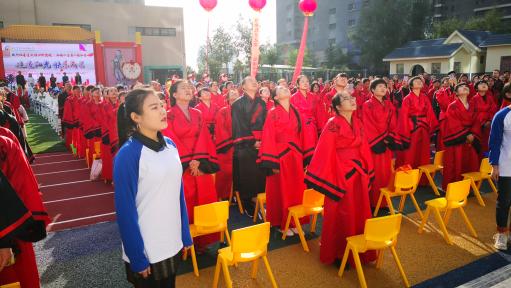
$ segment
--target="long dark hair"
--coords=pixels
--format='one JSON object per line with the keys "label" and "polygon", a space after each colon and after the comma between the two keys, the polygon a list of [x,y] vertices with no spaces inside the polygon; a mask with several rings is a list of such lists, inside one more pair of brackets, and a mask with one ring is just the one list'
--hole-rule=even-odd
{"label": "long dark hair", "polygon": [[171,106],[175,106],[176,104],[176,99],[174,96],[175,92],[176,93],[179,86],[180,85],[184,83],[188,83],[188,81],[186,80],[180,79],[176,81],[171,85],[169,93],[170,104]]}
{"label": "long dark hair", "polygon": [[[297,109],[290,103],[290,108],[296,116],[298,124],[298,133],[300,133],[302,128],[302,125],[300,115]],[[277,91],[279,89],[285,89],[290,90],[286,88],[277,88],[275,94],[270,94],[275,105],[281,105],[276,98],[277,94],[278,94]]]}
{"label": "long dark hair", "polygon": [[[124,117],[118,121],[118,131],[124,131],[123,134],[118,136],[123,136],[122,139],[128,139],[137,129],[137,125],[131,118],[131,113],[135,113],[142,116],[143,110],[143,104],[146,98],[150,95],[155,94],[155,90],[144,88],[138,88],[140,89],[135,89],[129,92],[125,98],[124,109]],[[119,144],[122,145],[122,143]]]}

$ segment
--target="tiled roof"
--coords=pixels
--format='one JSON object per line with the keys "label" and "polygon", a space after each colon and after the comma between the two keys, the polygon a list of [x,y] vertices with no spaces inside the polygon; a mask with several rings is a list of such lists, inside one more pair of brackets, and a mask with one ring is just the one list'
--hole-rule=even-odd
{"label": "tiled roof", "polygon": [[94,40],[95,34],[80,27],[66,26],[51,26],[29,25],[12,25],[0,30],[0,37],[12,40],[35,41],[77,42],[89,41]]}
{"label": "tiled roof", "polygon": [[456,43],[454,44],[433,45],[423,46],[409,46],[406,44],[402,48],[398,48],[392,51],[391,53],[384,57],[384,60],[400,59],[407,58],[435,57],[446,57],[451,55],[457,49],[463,44],[459,43]]}
{"label": "tiled roof", "polygon": [[495,46],[502,45],[511,45],[511,34],[495,34],[497,35],[492,35],[488,37],[485,41],[480,44],[481,47]]}

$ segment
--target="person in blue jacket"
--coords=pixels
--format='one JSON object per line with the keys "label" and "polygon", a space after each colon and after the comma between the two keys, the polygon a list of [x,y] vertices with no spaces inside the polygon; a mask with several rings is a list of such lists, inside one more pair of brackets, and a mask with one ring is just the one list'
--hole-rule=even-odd
{"label": "person in blue jacket", "polygon": [[163,105],[153,89],[135,89],[128,93],[125,102],[125,119],[121,123],[129,134],[129,138],[123,145],[116,156],[114,162],[115,203],[117,220],[122,242],[122,257],[125,262],[128,281],[136,287],[175,287],[176,270],[179,259],[178,252],[192,245],[182,181],[182,167],[177,148],[172,140],[163,136],[159,131],[167,127],[166,112]]}

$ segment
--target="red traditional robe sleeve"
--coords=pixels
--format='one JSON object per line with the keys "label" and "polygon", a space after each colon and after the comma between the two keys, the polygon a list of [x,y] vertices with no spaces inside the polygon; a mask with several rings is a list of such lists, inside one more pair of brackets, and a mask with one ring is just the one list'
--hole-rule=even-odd
{"label": "red traditional robe sleeve", "polygon": [[443,138],[442,140],[445,146],[453,146],[465,143],[469,134],[474,135],[474,140],[472,144],[478,153],[481,149],[480,124],[476,121],[474,113],[472,109],[467,111],[463,105],[459,100],[454,101],[447,109],[445,121],[442,121],[442,134]]}
{"label": "red traditional robe sleeve", "polygon": [[401,141],[395,131],[397,123],[395,108],[393,106],[388,100],[384,100],[385,105],[388,110],[386,116],[381,110],[377,110],[372,101],[379,101],[377,100],[371,100],[364,103],[364,108],[362,114],[362,122],[364,126],[364,132],[370,148],[374,153],[379,154],[384,153],[387,149],[398,150],[401,146]]}
{"label": "red traditional robe sleeve", "polygon": [[[278,132],[276,131],[278,123],[277,122],[277,110],[276,108],[269,111],[267,115],[266,120],[264,124],[262,132],[261,145],[259,149],[259,157],[257,161],[260,166],[268,170],[275,169],[280,169],[280,155],[283,151],[282,152],[280,148],[284,145],[278,145],[276,139],[276,135]],[[267,174],[271,175],[273,173],[269,172]]]}
{"label": "red traditional robe sleeve", "polygon": [[227,106],[220,109],[216,116],[215,142],[216,146],[216,150],[218,154],[224,154],[233,146],[232,131],[230,110],[230,106]]}
{"label": "red traditional robe sleeve", "polygon": [[119,147],[118,148],[119,143],[117,125],[117,119],[118,105],[116,105],[110,110],[109,119],[108,126],[109,124],[109,131],[110,147],[112,155],[115,155]]}
{"label": "red traditional robe sleeve", "polygon": [[199,135],[196,143],[194,149],[193,153],[192,160],[197,160],[200,162],[199,169],[203,172],[207,174],[213,174],[219,170],[217,154],[216,153],[216,148],[211,137],[207,126],[202,118],[199,120],[200,130]]}
{"label": "red traditional robe sleeve", "polygon": [[62,118],[63,126],[67,128],[75,128],[75,121],[73,113],[74,113],[73,110],[72,100],[70,97],[66,99],[64,106],[64,113]]}
{"label": "red traditional robe sleeve", "polygon": [[94,125],[93,121],[89,102],[85,102],[82,104],[81,111],[81,119],[83,124],[83,128],[84,136],[87,139],[92,139],[94,136],[94,129],[93,125]]}

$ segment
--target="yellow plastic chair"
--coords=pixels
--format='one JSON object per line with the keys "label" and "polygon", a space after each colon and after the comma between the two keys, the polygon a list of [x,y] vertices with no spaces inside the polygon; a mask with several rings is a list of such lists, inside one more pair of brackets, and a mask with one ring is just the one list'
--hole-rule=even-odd
{"label": "yellow plastic chair", "polygon": [[311,226],[311,233],[315,233],[316,225],[318,214],[323,212],[324,199],[324,195],[318,192],[313,189],[308,189],[303,192],[302,204],[294,206],[288,208],[288,214],[285,228],[283,230],[283,234],[282,239],[285,240],[287,235],[286,234],[289,228],[291,219],[291,217],[294,221],[295,226],[298,231],[299,237],[303,248],[306,253],[310,251],[307,244],[299,219],[306,216],[313,216]]}
{"label": "yellow plastic chair", "polygon": [[402,277],[406,287],[410,286],[402,266],[395,249],[402,219],[401,213],[387,216],[375,218],[366,220],[365,225],[364,234],[355,236],[347,237],[347,244],[338,274],[342,278],[349,255],[350,250],[351,251],[355,264],[357,273],[361,287],[366,288],[367,286],[359,256],[359,253],[363,253],[369,250],[378,250],[377,269],[382,267],[384,250],[390,248],[392,254]]}
{"label": "yellow plastic chair", "polygon": [[236,199],[237,204],[240,214],[244,215],[244,211],[240,196],[238,191],[233,192],[234,185],[232,185],[229,197],[229,205],[231,205],[232,204],[233,196],[237,198]]}
{"label": "yellow plastic chair", "polygon": [[489,162],[489,158],[483,158],[480,165],[480,170],[477,172],[472,172],[461,174],[466,179],[471,179],[471,186],[478,201],[481,206],[486,206],[482,198],[479,190],[481,185],[484,180],[487,180],[493,191],[496,195],[498,193],[495,185],[491,178],[492,169],[493,169]]}
{"label": "yellow plastic chair", "polygon": [[218,287],[220,273],[220,269],[222,269],[227,288],[232,288],[233,284],[229,273],[228,266],[232,266],[244,262],[252,262],[251,278],[255,279],[257,276],[259,258],[262,258],[264,262],[267,272],[273,287],[278,287],[267,258],[267,246],[269,242],[270,226],[269,222],[262,223],[252,226],[239,229],[232,231],[232,245],[228,247],[219,250],[213,283],[213,288]]}
{"label": "yellow plastic chair", "polygon": [[[189,225],[192,238],[205,235],[219,233],[221,237],[220,241],[224,242],[224,232],[229,246],[231,243],[227,223],[229,216],[229,201],[223,201],[197,206],[194,207],[194,223]],[[192,245],[190,249],[193,267],[195,276],[199,276],[198,268],[194,245]],[[187,250],[185,250],[183,257],[185,261],[187,257]]]}
{"label": "yellow plastic chair", "polygon": [[21,286],[19,282],[14,282],[16,283],[5,284],[7,285],[1,285],[0,288],[21,288]]}
{"label": "yellow plastic chair", "polygon": [[[446,226],[453,210],[458,209],[469,230],[474,237],[478,236],[467,216],[463,208],[466,204],[468,195],[470,191],[471,180],[466,179],[458,182],[449,183],[447,187],[446,197],[439,198],[427,201],[425,203],[427,207],[424,217],[419,228],[418,232],[422,233],[425,225],[432,210],[442,231],[444,238],[448,244],[453,244],[448,234]],[[440,216],[440,211],[445,211],[444,217]]]}
{"label": "yellow plastic chair", "polygon": [[417,211],[421,218],[423,217],[421,210],[414,196],[416,190],[418,185],[419,175],[419,169],[412,169],[414,170],[403,171],[399,171],[395,174],[394,191],[386,187],[380,189],[380,194],[374,213],[375,218],[378,213],[383,197],[385,197],[387,203],[391,214],[396,214],[392,203],[391,198],[396,197],[401,197],[399,208],[400,213],[403,211],[406,198],[409,195]]}
{"label": "yellow plastic chair", "polygon": [[266,213],[265,206],[264,206],[266,203],[266,193],[260,193],[257,195],[256,202],[256,206],[254,212],[253,219],[253,223],[256,223],[258,217],[257,216],[258,212],[260,211],[263,218],[263,221],[266,222]]}
{"label": "yellow plastic chair", "polygon": [[420,170],[419,179],[420,180],[423,174],[425,175],[428,180],[429,184],[437,196],[441,196],[436,185],[434,181],[435,174],[438,172],[443,170],[443,159],[444,151],[437,151],[434,157],[433,164],[422,165],[417,168]]}

